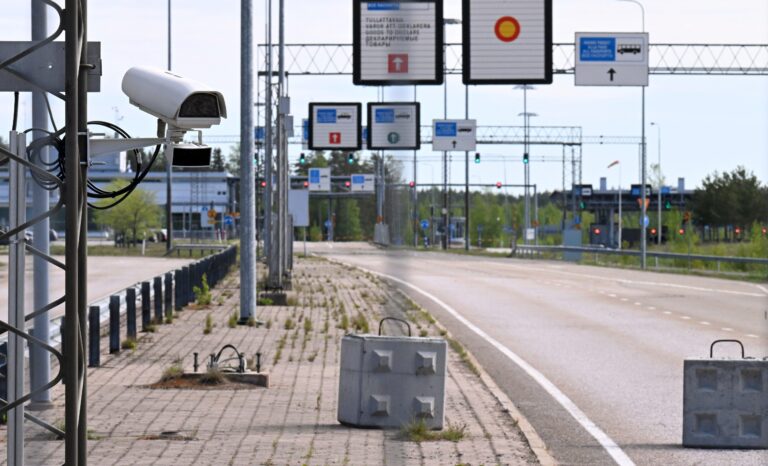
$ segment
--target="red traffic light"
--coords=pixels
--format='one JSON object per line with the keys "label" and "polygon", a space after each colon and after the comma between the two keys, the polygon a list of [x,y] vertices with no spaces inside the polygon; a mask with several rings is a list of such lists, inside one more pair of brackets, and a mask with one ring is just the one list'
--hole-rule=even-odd
{"label": "red traffic light", "polygon": [[268,185],[267,184],[266,181],[262,181],[261,183],[261,187],[264,188]]}
{"label": "red traffic light", "polygon": [[345,187],[349,188],[351,186],[351,182],[349,181],[345,181]]}
{"label": "red traffic light", "polygon": [[304,188],[308,188],[309,187],[309,183],[308,181],[304,181],[303,184]]}
{"label": "red traffic light", "polygon": [[678,231],[678,232],[680,235],[684,235],[685,234],[685,230],[684,228],[680,228]]}
{"label": "red traffic light", "polygon": [[414,181],[410,181],[409,183],[409,187],[412,188],[416,187],[415,186],[415,182]]}
{"label": "red traffic light", "polygon": [[600,235],[601,233],[601,229],[599,228],[595,228],[594,227],[593,232],[596,235]]}
{"label": "red traffic light", "polygon": [[735,233],[736,235],[740,235],[741,233],[741,228],[737,227],[735,229]]}
{"label": "red traffic light", "polygon": [[499,189],[503,188],[502,187],[502,181],[501,183],[500,181],[496,183],[496,187]]}
{"label": "red traffic light", "polygon": [[651,234],[654,235],[658,234],[657,233],[657,229],[656,228],[652,228],[651,230]]}
{"label": "red traffic light", "polygon": [[764,227],[763,226],[762,231],[763,236],[767,235],[768,233],[768,228]]}

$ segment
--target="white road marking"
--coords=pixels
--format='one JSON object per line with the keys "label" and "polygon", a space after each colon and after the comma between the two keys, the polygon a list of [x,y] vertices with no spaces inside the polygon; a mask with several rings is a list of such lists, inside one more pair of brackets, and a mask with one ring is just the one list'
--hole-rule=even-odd
{"label": "white road marking", "polygon": [[638,302],[635,302],[634,305],[638,306],[642,306],[642,303]]}
{"label": "white road marking", "polygon": [[732,332],[733,330],[733,329],[728,327],[724,327],[720,329],[727,332]]}
{"label": "white road marking", "polygon": [[709,326],[710,324],[709,322],[705,321],[701,321],[700,324],[702,325]]}
{"label": "white road marking", "polygon": [[610,281],[622,284],[635,285],[641,285],[655,287],[664,287],[712,293],[718,293],[753,297],[764,298],[768,292],[768,288],[756,285],[764,293],[754,293],[716,288],[709,288],[694,286],[677,284],[666,282],[658,282],[634,280],[626,279],[572,272],[568,272],[563,270],[552,270],[528,266],[530,265],[522,266],[506,263],[505,266],[521,269],[528,271],[534,270],[547,273],[550,272],[590,279],[602,281]]}
{"label": "white road marking", "polygon": [[635,464],[615,442],[580,410],[570,398],[561,391],[544,375],[515,353],[466,319],[461,314],[432,294],[410,283],[393,276],[362,268],[361,269],[399,283],[416,291],[434,302],[476,334],[484,339],[521,368],[533,379],[569,413],[588,433],[594,437],[619,466],[630,466]]}
{"label": "white road marking", "polygon": [[609,294],[608,296],[612,298],[616,298],[618,296],[614,294]]}
{"label": "white road marking", "polygon": [[620,299],[622,302],[626,302],[630,300],[627,298],[622,298]]}
{"label": "white road marking", "polygon": [[673,313],[669,311],[663,311],[663,314],[667,315],[671,315]]}
{"label": "white road marking", "polygon": [[649,306],[647,309],[652,311],[657,309],[655,308],[657,307],[652,306]]}
{"label": "white road marking", "polygon": [[680,318],[684,320],[689,320],[692,318],[688,316],[681,316]]}
{"label": "white road marking", "polygon": [[751,334],[747,334],[746,337],[751,338],[759,338],[759,336],[757,335]]}

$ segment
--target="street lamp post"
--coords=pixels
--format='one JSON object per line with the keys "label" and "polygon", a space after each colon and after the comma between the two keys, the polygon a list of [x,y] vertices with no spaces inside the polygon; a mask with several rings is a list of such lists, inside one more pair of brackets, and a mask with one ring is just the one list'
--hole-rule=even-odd
{"label": "street lamp post", "polygon": [[[642,93],[641,140],[641,217],[640,221],[641,227],[641,236],[640,240],[641,250],[641,267],[644,271],[647,267],[647,227],[646,223],[647,211],[646,201],[647,203],[646,182],[647,177],[646,166],[646,162],[645,109],[646,105],[645,90],[646,86],[641,87]],[[633,3],[639,6],[641,10],[642,32],[645,33],[645,11],[642,3],[636,0],[616,0]]]}
{"label": "street lamp post", "polygon": [[[442,214],[443,222],[442,249],[447,250],[450,245],[449,237],[450,233],[449,201],[448,180],[448,160],[447,151],[443,151],[443,203]],[[447,62],[446,45],[443,46],[444,64],[444,119],[447,119],[448,92],[447,89],[448,82],[447,75]],[[462,20],[451,18],[445,18],[443,21],[444,34],[444,41],[447,42],[447,25],[460,25]]]}
{"label": "street lamp post", "polygon": [[661,205],[662,201],[662,193],[663,181],[661,169],[661,125],[655,122],[651,122],[650,126],[656,126],[657,130],[657,147],[658,161],[657,165],[658,175],[658,222],[657,241],[657,245],[661,245],[662,233],[663,229],[662,224],[662,209]]}
{"label": "street lamp post", "polygon": [[621,250],[622,248],[622,186],[621,188],[622,183],[621,168],[620,161],[616,160],[606,167],[609,169],[615,166],[619,166],[618,170],[619,174],[618,179],[618,217],[619,215],[618,224],[618,249]]}

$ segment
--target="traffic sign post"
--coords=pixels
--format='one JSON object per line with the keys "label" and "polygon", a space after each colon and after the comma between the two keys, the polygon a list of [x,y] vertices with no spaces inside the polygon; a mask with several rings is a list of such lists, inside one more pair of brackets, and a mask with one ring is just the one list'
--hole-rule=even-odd
{"label": "traffic sign post", "polygon": [[575,85],[580,86],[648,86],[649,80],[649,37],[647,33],[576,33]]}
{"label": "traffic sign post", "polygon": [[433,151],[476,151],[476,120],[433,120]]}
{"label": "traffic sign post", "polygon": [[369,136],[367,140],[367,148],[373,150],[420,150],[420,104],[412,102],[404,102],[400,103],[368,103],[368,120]]}
{"label": "traffic sign post", "polygon": [[362,146],[362,132],[360,118],[362,107],[360,103],[309,103],[308,150],[359,150]]}
{"label": "traffic sign post", "polygon": [[375,184],[375,176],[372,174],[352,174],[351,177],[350,192],[374,192]]}
{"label": "traffic sign post", "polygon": [[330,168],[310,168],[308,172],[308,183],[309,181],[308,189],[309,191],[326,192],[330,192],[331,188],[331,179]]}
{"label": "traffic sign post", "polygon": [[463,83],[468,84],[551,84],[553,80],[552,65],[552,0],[527,0],[524,5],[513,6],[509,0],[463,0],[462,10],[463,14]]}
{"label": "traffic sign post", "polygon": [[353,83],[360,85],[442,84],[444,60],[443,53],[443,0],[360,1],[356,0],[353,4]]}

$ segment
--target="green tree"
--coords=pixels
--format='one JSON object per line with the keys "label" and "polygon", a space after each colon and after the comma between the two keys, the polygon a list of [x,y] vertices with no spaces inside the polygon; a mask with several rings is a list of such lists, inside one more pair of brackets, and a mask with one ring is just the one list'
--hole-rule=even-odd
{"label": "green tree", "polygon": [[744,228],[751,226],[755,222],[763,222],[768,221],[768,187],[762,186],[756,176],[741,166],[729,173],[708,175],[702,182],[702,187],[696,190],[693,197],[693,208],[695,221],[701,224],[715,226],[735,225]]}
{"label": "green tree", "polygon": [[230,147],[230,148],[225,167],[228,172],[233,175],[240,176],[241,169],[240,142]]}
{"label": "green tree", "polygon": [[[161,218],[161,209],[156,203],[154,194],[138,187],[119,204],[111,208],[103,210],[95,210],[95,222],[112,228],[116,236],[128,237],[129,232],[131,238],[136,242],[147,233],[149,229],[159,227]],[[123,180],[115,180],[104,189],[114,191],[124,188],[128,183]],[[97,205],[104,206],[111,204],[115,200],[105,199],[98,202]]]}
{"label": "green tree", "polygon": [[221,148],[214,148],[212,153],[211,168],[210,166],[211,171],[221,172],[226,170],[226,164],[225,164]]}

